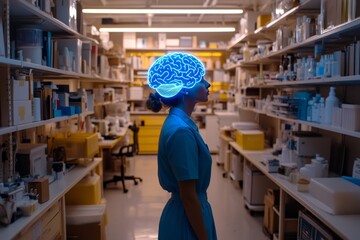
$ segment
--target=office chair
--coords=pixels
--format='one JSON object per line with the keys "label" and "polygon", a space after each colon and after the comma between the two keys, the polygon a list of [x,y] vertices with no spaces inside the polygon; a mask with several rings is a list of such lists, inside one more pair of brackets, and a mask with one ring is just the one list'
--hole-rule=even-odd
{"label": "office chair", "polygon": [[139,126],[138,128],[134,122],[134,125],[129,126],[129,128],[133,133],[133,143],[126,145],[121,147],[118,152],[114,153],[111,155],[121,159],[120,168],[120,175],[114,175],[112,179],[103,182],[103,185],[105,190],[107,184],[112,182],[116,184],[117,184],[118,181],[122,181],[123,191],[125,193],[129,192],[128,191],[125,186],[125,180],[133,180],[135,185],[139,184],[138,183],[137,179],[141,182],[143,181],[142,178],[133,176],[126,176],[125,173],[125,164],[126,157],[134,157],[138,152],[139,147],[138,144],[138,138]]}

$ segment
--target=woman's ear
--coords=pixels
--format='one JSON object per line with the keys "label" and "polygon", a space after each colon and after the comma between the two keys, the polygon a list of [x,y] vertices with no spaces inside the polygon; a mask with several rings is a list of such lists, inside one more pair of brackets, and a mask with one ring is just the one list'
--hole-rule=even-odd
{"label": "woman's ear", "polygon": [[181,93],[184,95],[188,95],[189,94],[188,90],[183,88],[182,90],[181,88]]}

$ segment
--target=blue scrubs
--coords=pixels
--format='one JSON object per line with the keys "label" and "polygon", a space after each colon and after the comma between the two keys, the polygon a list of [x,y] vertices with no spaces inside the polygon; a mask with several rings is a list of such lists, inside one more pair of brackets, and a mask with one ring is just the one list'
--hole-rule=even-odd
{"label": "blue scrubs", "polygon": [[185,240],[196,239],[195,235],[185,213],[185,210],[180,199],[178,182],[186,180],[196,180],[196,188],[202,209],[203,217],[208,235],[210,240],[217,239],[214,221],[210,204],[207,200],[206,192],[210,182],[212,159],[208,147],[203,140],[199,133],[197,126],[189,116],[179,108],[172,108],[162,127],[159,141],[158,160],[158,176],[160,184],[164,190],[172,193],[171,197],[164,208],[160,219],[158,240]]}

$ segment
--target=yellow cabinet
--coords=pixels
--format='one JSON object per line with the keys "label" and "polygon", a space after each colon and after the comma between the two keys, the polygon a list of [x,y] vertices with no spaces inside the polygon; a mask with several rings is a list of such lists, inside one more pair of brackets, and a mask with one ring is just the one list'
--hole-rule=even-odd
{"label": "yellow cabinet", "polygon": [[136,122],[140,129],[138,134],[139,148],[139,154],[157,154],[158,150],[158,144],[161,128],[165,119],[168,114],[148,114],[144,115],[138,114],[132,114],[131,120]]}

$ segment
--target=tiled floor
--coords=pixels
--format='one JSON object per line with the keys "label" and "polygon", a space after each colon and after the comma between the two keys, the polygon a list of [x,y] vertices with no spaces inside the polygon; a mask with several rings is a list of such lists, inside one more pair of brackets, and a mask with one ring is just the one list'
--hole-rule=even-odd
{"label": "tiled floor", "polygon": [[[136,176],[143,177],[143,182],[135,186],[131,180],[127,182],[128,193],[124,194],[121,188],[121,182],[116,185],[109,184],[105,192],[105,196],[107,203],[108,223],[106,229],[107,240],[146,240],[157,239],[158,223],[163,208],[170,195],[161,189],[158,183],[157,176],[157,168],[156,155],[137,155],[132,167]],[[212,206],[219,240],[258,240],[267,239],[262,231],[263,215],[256,212],[255,216],[250,216],[249,212],[245,209],[241,190],[236,182],[230,180],[222,177],[223,168],[216,165],[216,154],[213,158],[213,167],[211,183],[208,192],[209,201]]]}

